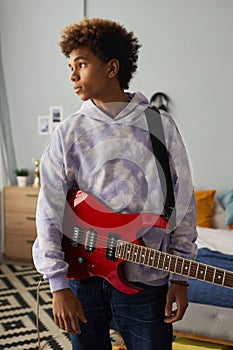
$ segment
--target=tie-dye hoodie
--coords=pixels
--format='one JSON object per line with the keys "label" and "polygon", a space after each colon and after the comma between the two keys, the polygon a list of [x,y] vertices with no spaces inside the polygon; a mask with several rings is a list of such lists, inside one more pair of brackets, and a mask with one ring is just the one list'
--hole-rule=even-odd
{"label": "tie-dye hoodie", "polygon": [[[68,265],[64,260],[64,254],[61,247],[63,214],[68,190],[77,189],[92,194],[108,205],[114,211],[122,213],[148,212],[158,214],[162,214],[164,201],[144,111],[148,106],[148,100],[139,92],[134,94],[130,94],[131,100],[114,119],[100,109],[90,100],[83,103],[81,109],[64,120],[54,131],[50,141],[42,156],[40,171],[41,186],[38,201],[36,222],[37,222],[37,237],[33,247],[33,257],[36,268],[49,281],[52,292],[69,287],[66,277]],[[195,202],[193,192],[193,187],[187,155],[182,139],[173,119],[166,113],[160,110],[165,135],[166,145],[169,152],[170,165],[176,202],[176,218],[177,226],[175,232],[171,234],[167,229],[151,228],[142,232],[139,227],[138,234],[143,235],[144,244],[149,247],[193,260],[196,255],[196,231]],[[168,272],[133,263],[125,262],[124,272],[128,280],[135,282],[141,282],[151,285],[163,285],[169,278],[185,279],[177,275],[170,276]]]}

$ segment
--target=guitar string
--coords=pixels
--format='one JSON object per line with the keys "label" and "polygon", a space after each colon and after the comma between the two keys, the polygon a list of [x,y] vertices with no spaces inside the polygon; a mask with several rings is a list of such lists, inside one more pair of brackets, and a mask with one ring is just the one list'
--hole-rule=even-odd
{"label": "guitar string", "polygon": [[[168,254],[171,257],[175,258],[177,260],[182,260],[182,262],[187,262],[190,264],[198,265],[198,276],[200,277],[196,279],[208,281],[213,283],[213,278],[214,272],[216,275],[216,272],[220,273],[220,272],[229,274],[231,276],[227,276],[227,281],[232,282],[233,280],[233,272],[228,270],[225,270],[221,268],[205,264],[192,260],[191,260],[174,255],[156,250],[152,248],[136,245],[140,248],[138,249],[150,249],[156,253],[158,255],[163,255],[164,259]],[[108,238],[97,233],[95,234],[99,236],[97,236],[93,239],[103,248],[106,248],[107,245],[108,247],[109,238]],[[94,238],[90,239],[90,238],[85,240],[83,236],[80,242],[78,239],[73,240],[77,243],[81,245],[87,245],[87,241],[90,241]],[[180,271],[181,274],[188,277],[193,277],[190,272],[188,276]],[[209,281],[206,277],[205,279],[199,278],[203,276],[204,276],[204,274],[209,277]],[[208,272],[208,268],[214,269],[213,274],[209,271]],[[134,243],[123,241],[127,244],[133,245]],[[190,269],[193,273],[197,270],[196,269],[192,270],[192,265]],[[116,240],[110,237],[110,241],[114,241],[115,242]],[[200,268],[204,268],[205,271],[200,270]],[[72,240],[72,237],[68,239]],[[176,271],[172,271],[177,273],[179,273]],[[86,232],[87,236],[88,232]],[[116,246],[113,247],[116,248]],[[215,283],[215,278],[214,281]],[[103,243],[103,247],[102,246]]]}
{"label": "guitar string", "polygon": [[[208,268],[214,270],[214,272],[218,271],[218,273],[222,272],[222,273],[226,272],[230,274],[231,275],[232,273],[232,279],[233,277],[233,272],[216,267],[201,263],[191,260],[180,257],[170,254],[163,252],[157,251],[153,249],[152,250],[158,255],[162,255],[165,257],[164,258],[168,255],[176,259],[176,260],[179,259],[183,261],[181,262],[187,262],[190,264],[194,264],[198,265],[199,273],[203,273],[205,272],[206,276],[212,277],[211,278],[212,281],[213,274],[209,271],[208,272]],[[103,247],[105,248],[106,246],[106,242],[108,242],[108,238],[105,237],[98,234],[98,241],[101,241],[98,243],[103,243]],[[151,249],[151,248],[138,245],[139,249]],[[132,244],[134,243],[123,241],[127,244],[133,245]],[[83,243],[83,238],[82,241],[78,241],[79,245]],[[202,268],[205,270],[204,271],[200,270],[200,268]],[[194,272],[197,270],[195,269],[193,272]],[[191,268],[192,270],[192,265]]]}

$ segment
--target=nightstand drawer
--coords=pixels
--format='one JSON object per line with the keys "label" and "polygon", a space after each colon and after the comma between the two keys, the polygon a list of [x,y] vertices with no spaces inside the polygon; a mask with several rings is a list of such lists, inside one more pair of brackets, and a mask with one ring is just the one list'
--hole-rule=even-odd
{"label": "nightstand drawer", "polygon": [[30,186],[24,187],[10,186],[5,188],[5,210],[7,211],[22,212],[26,212],[35,213],[36,209],[38,194],[38,190],[37,190],[32,187],[28,187]]}
{"label": "nightstand drawer", "polygon": [[27,235],[21,236],[23,235],[11,234],[13,235],[9,235],[6,241],[6,247],[5,245],[7,259],[17,260],[26,261],[31,261],[32,259],[32,245],[36,237],[36,235]]}
{"label": "nightstand drawer", "polygon": [[5,224],[7,228],[7,231],[8,235],[14,234],[27,235],[27,234],[36,235],[36,220],[35,213],[22,213],[6,212],[5,215]]}
{"label": "nightstand drawer", "polygon": [[14,186],[6,186],[4,189],[4,213],[5,235],[5,255],[8,260],[31,262],[32,260],[32,245],[36,237],[36,208],[39,191],[31,186],[22,187]]}

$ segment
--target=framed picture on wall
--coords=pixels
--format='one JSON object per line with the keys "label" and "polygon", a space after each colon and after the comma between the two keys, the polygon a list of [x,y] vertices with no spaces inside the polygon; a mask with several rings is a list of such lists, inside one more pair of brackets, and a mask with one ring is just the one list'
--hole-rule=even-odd
{"label": "framed picture on wall", "polygon": [[51,128],[50,127],[50,116],[38,116],[38,131],[39,135],[49,135],[50,133]]}
{"label": "framed picture on wall", "polygon": [[61,106],[51,106],[49,109],[50,114],[51,126],[51,132],[55,129],[58,124],[63,120],[63,107]]}

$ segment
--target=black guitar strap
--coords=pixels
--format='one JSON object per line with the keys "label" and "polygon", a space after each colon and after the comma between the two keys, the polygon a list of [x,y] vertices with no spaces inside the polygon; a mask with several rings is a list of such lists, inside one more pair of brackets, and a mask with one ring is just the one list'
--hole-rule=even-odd
{"label": "black guitar strap", "polygon": [[156,162],[163,194],[164,196],[164,214],[169,221],[170,226],[173,231],[176,226],[176,219],[175,202],[173,186],[170,168],[168,151],[166,145],[164,132],[160,113],[158,109],[148,107],[145,111],[149,131]]}

